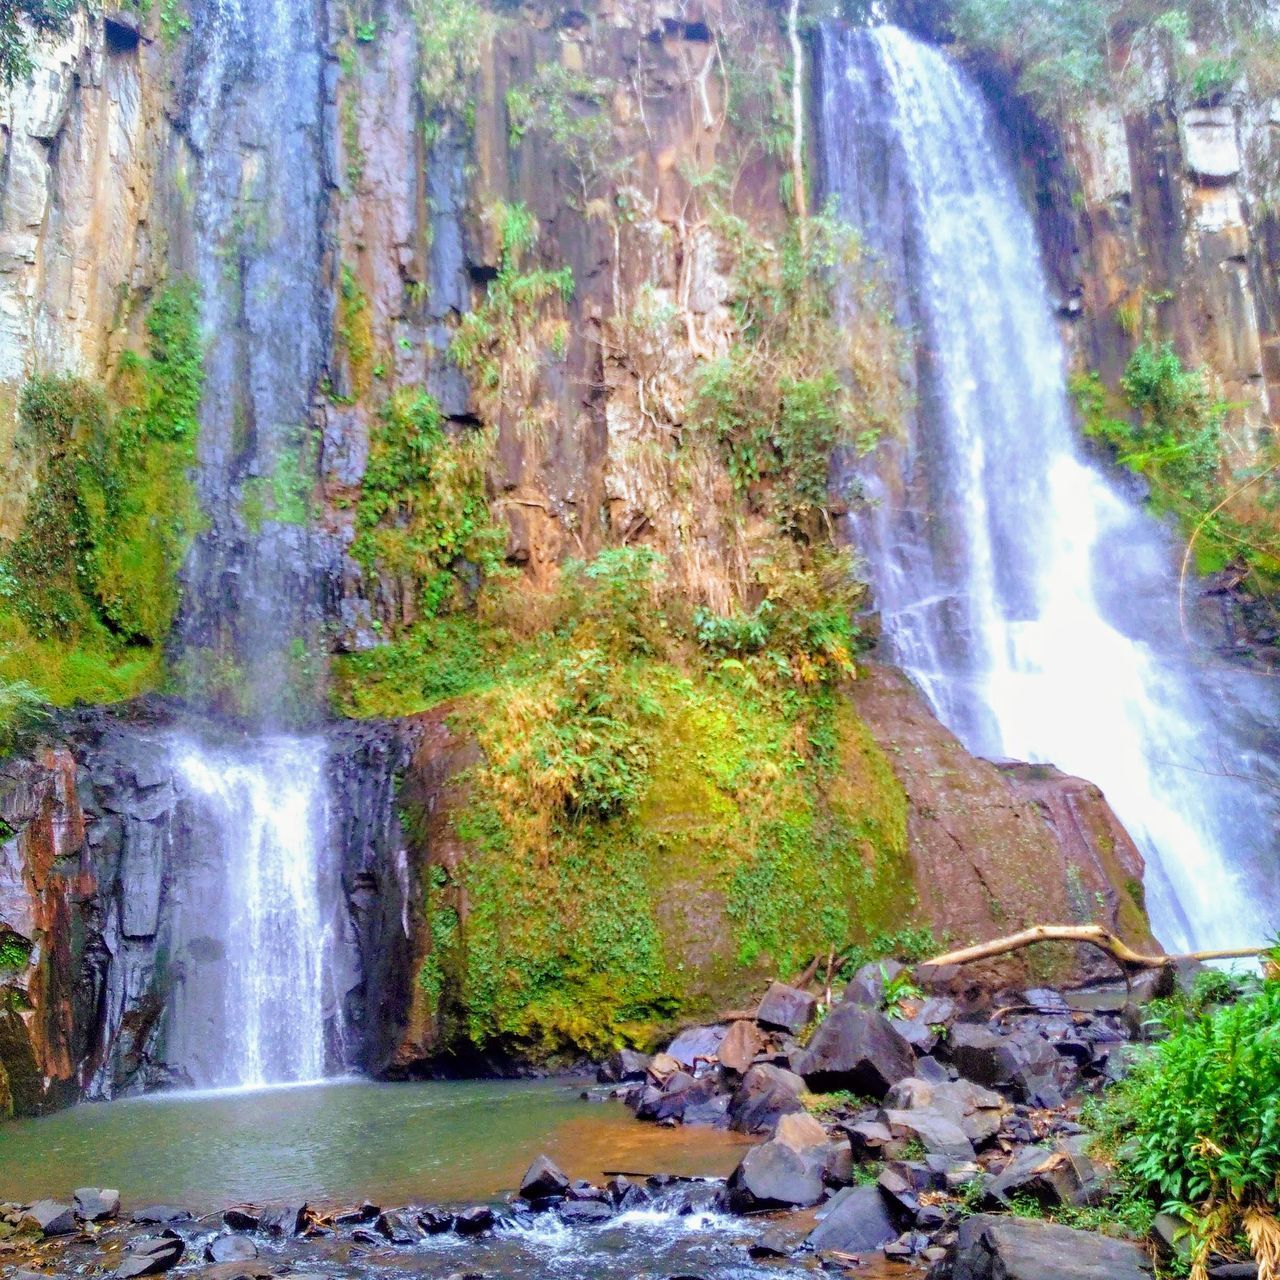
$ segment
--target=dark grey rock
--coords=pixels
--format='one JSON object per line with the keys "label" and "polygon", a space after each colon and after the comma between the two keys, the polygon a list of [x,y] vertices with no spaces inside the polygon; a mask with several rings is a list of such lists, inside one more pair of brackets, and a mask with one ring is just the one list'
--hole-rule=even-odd
{"label": "dark grey rock", "polygon": [[645,1079],[651,1060],[650,1056],[631,1049],[622,1049],[610,1055],[597,1071],[597,1079],[602,1083],[620,1083],[641,1081]]}
{"label": "dark grey rock", "polygon": [[[233,1231],[240,1232],[251,1232],[259,1230],[260,1218],[255,1214],[239,1208],[232,1208],[223,1213],[223,1223]],[[368,1219],[360,1218],[360,1222]]]}
{"label": "dark grey rock", "polygon": [[809,993],[775,981],[769,988],[757,1009],[756,1020],[762,1026],[796,1035],[809,1025],[816,1013],[817,998]]}
{"label": "dark grey rock", "polygon": [[359,1207],[337,1215],[334,1220],[335,1224],[339,1226],[355,1226],[367,1224],[375,1221],[380,1215],[382,1211],[380,1207],[369,1202],[366,1202]]}
{"label": "dark grey rock", "polygon": [[929,1280],[1151,1280],[1152,1262],[1136,1244],[1037,1220],[979,1214],[961,1223],[956,1240],[944,1258],[929,1271]]}
{"label": "dark grey rock", "polygon": [[557,1213],[560,1219],[565,1225],[574,1227],[598,1225],[611,1219],[614,1215],[615,1211],[611,1205],[597,1200],[580,1200],[566,1202],[558,1207]]}
{"label": "dark grey rock", "polygon": [[455,1225],[455,1215],[440,1208],[430,1208],[422,1211],[418,1216],[418,1225],[429,1235],[438,1235],[450,1231]]}
{"label": "dark grey rock", "polygon": [[688,1028],[677,1035],[665,1052],[685,1067],[691,1070],[714,1057],[728,1030],[726,1026],[717,1025]]}
{"label": "dark grey rock", "polygon": [[847,1253],[865,1252],[881,1248],[898,1237],[899,1229],[891,1217],[883,1195],[877,1186],[856,1186],[841,1192],[833,1199],[822,1219],[806,1239],[806,1244],[818,1251],[837,1251]]}
{"label": "dark grey rock", "polygon": [[166,1225],[171,1223],[188,1221],[192,1220],[192,1214],[184,1208],[165,1205],[153,1205],[134,1211],[131,1215],[131,1221],[136,1224],[143,1225]]}
{"label": "dark grey rock", "polygon": [[726,1199],[731,1212],[742,1213],[808,1206],[817,1203],[824,1195],[824,1153],[818,1150],[799,1152],[782,1142],[770,1141],[748,1151],[730,1178],[726,1190]]}
{"label": "dark grey rock", "polygon": [[108,1189],[80,1188],[73,1193],[76,1216],[86,1222],[97,1222],[113,1219],[118,1216],[120,1209],[120,1194],[118,1190]]}
{"label": "dark grey rock", "polygon": [[478,1235],[492,1228],[495,1222],[495,1216],[493,1210],[488,1206],[475,1206],[459,1212],[455,1217],[454,1228],[460,1235]]}
{"label": "dark grey rock", "polygon": [[1002,1172],[987,1184],[983,1200],[988,1207],[1008,1207],[1014,1198],[1028,1198],[1047,1208],[1072,1202],[1081,1185],[1075,1166],[1067,1153],[1047,1146],[1032,1146],[1018,1152]]}
{"label": "dark grey rock", "polygon": [[181,1238],[172,1232],[163,1236],[151,1239],[134,1241],[122,1258],[114,1274],[121,1280],[132,1280],[136,1277],[158,1274],[170,1269],[180,1262],[185,1252],[185,1245]]}
{"label": "dark grey rock", "polygon": [[877,1011],[881,1009],[887,982],[892,981],[905,967],[894,959],[870,962],[861,966],[845,989],[842,1001]]}
{"label": "dark grey rock", "polygon": [[74,1233],[77,1229],[76,1216],[72,1206],[49,1200],[42,1200],[33,1203],[23,1216],[23,1224],[39,1230],[46,1236],[56,1236]]}
{"label": "dark grey rock", "polygon": [[805,1088],[804,1079],[789,1071],[766,1063],[751,1067],[732,1096],[728,1111],[731,1128],[738,1132],[753,1134],[773,1132],[783,1115],[799,1112],[804,1109],[799,1099]]}
{"label": "dark grey rock", "polygon": [[380,1214],[375,1223],[375,1230],[393,1245],[406,1246],[416,1243],[420,1239],[417,1222],[413,1216],[403,1211],[391,1211]]}
{"label": "dark grey rock", "polygon": [[254,1241],[244,1234],[229,1234],[215,1237],[208,1247],[207,1252],[208,1260],[217,1263],[224,1263],[250,1261],[258,1258],[258,1250]]}
{"label": "dark grey rock", "polygon": [[271,1235],[290,1237],[300,1234],[305,1226],[307,1211],[306,1203],[299,1205],[290,1205],[277,1207],[264,1211],[260,1216],[259,1229]]}
{"label": "dark grey rock", "polygon": [[916,1058],[910,1045],[896,1033],[883,1015],[852,1004],[838,1005],[815,1032],[806,1051],[797,1065],[808,1086],[818,1092],[845,1090],[882,1099],[894,1083],[912,1075]]}
{"label": "dark grey rock", "polygon": [[543,1154],[535,1158],[523,1176],[519,1190],[520,1197],[532,1201],[554,1196],[563,1196],[569,1191],[570,1179],[547,1155]]}

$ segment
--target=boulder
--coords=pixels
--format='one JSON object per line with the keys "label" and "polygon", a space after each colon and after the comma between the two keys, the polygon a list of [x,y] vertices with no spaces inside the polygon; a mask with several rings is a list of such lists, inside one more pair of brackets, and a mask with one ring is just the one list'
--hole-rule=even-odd
{"label": "boulder", "polygon": [[134,1241],[121,1259],[114,1273],[120,1280],[132,1280],[136,1277],[158,1274],[176,1266],[185,1253],[185,1243],[174,1233],[168,1233],[158,1238]]}
{"label": "boulder", "polygon": [[752,1067],[743,1078],[729,1104],[730,1127],[735,1131],[749,1134],[772,1133],[782,1116],[804,1110],[799,1096],[806,1090],[803,1079],[793,1073],[772,1065],[762,1064]]}
{"label": "boulder", "polygon": [[1150,1280],[1153,1265],[1139,1245],[1042,1221],[1004,1216],[976,1215],[961,1223],[956,1240],[943,1259],[929,1271],[929,1280]]}
{"label": "boulder", "polygon": [[700,1063],[716,1058],[717,1051],[727,1032],[726,1026],[704,1026],[688,1028],[677,1035],[665,1052],[683,1067],[693,1069]]}
{"label": "boulder", "polygon": [[949,1116],[927,1108],[905,1111],[885,1111],[884,1119],[894,1137],[901,1140],[918,1140],[927,1152],[944,1156],[951,1161],[973,1161],[975,1154],[973,1146],[960,1126]]}
{"label": "boulder", "polygon": [[570,1187],[570,1179],[549,1157],[544,1154],[536,1157],[524,1174],[519,1189],[520,1196],[527,1200],[534,1201],[567,1194]]}
{"label": "boulder", "polygon": [[883,1195],[877,1186],[855,1186],[841,1192],[831,1201],[820,1221],[806,1239],[806,1244],[816,1251],[837,1251],[843,1253],[860,1253],[878,1249],[898,1237],[899,1231],[891,1217]]}
{"label": "boulder", "polygon": [[29,1228],[35,1228],[47,1236],[55,1236],[71,1234],[77,1230],[76,1217],[74,1210],[71,1206],[51,1200],[40,1200],[31,1205],[22,1218],[22,1225]]}
{"label": "boulder", "polygon": [[718,1058],[723,1067],[740,1075],[744,1075],[753,1063],[763,1044],[762,1038],[755,1024],[744,1019],[733,1022],[730,1026],[718,1049]]}
{"label": "boulder", "polygon": [[118,1190],[107,1189],[80,1188],[73,1193],[76,1217],[87,1222],[99,1222],[117,1217],[120,1210],[120,1194]]}
{"label": "boulder", "polygon": [[641,1081],[646,1077],[651,1061],[651,1057],[631,1049],[622,1049],[611,1054],[597,1070],[597,1078],[600,1083],[619,1083]]}
{"label": "boulder", "polygon": [[184,1208],[167,1205],[153,1205],[134,1211],[131,1216],[131,1221],[136,1224],[143,1225],[165,1225],[176,1222],[190,1221],[192,1217],[191,1213]]}
{"label": "boulder", "polygon": [[848,1003],[836,1007],[817,1030],[797,1065],[807,1085],[818,1092],[846,1090],[866,1096],[882,1099],[895,1083],[912,1075],[916,1058],[910,1046],[881,1014]]}
{"label": "boulder", "polygon": [[818,1202],[824,1194],[824,1153],[816,1151],[799,1152],[784,1143],[774,1140],[751,1149],[744,1157],[730,1178],[726,1189],[728,1205],[732,1212],[743,1213],[810,1206]]}
{"label": "boulder", "polygon": [[224,1263],[250,1261],[258,1258],[258,1250],[254,1241],[244,1234],[228,1234],[215,1237],[206,1250],[208,1260],[217,1263]]}
{"label": "boulder", "polygon": [[[339,1226],[354,1226],[366,1224],[375,1221],[382,1212],[380,1207],[369,1202],[365,1202],[357,1208],[338,1214],[334,1219],[335,1224]],[[224,1222],[228,1221],[228,1216],[224,1214]]]}
{"label": "boulder", "polygon": [[947,1117],[959,1127],[968,1141],[978,1148],[992,1141],[999,1132],[1008,1107],[1001,1095],[969,1081],[928,1081],[912,1077],[898,1082],[885,1098],[885,1108],[896,1111],[926,1110]]}
{"label": "boulder", "polygon": [[807,1112],[802,1111],[783,1116],[778,1123],[775,1133],[775,1140],[789,1146],[797,1152],[826,1148],[830,1144],[831,1140],[822,1124]]}
{"label": "boulder", "polygon": [[[258,1230],[260,1223],[260,1218],[254,1214],[239,1208],[232,1208],[223,1213],[223,1223],[232,1230],[239,1232],[252,1232]],[[372,1219],[361,1217],[357,1221],[367,1221]],[[377,1216],[376,1211],[373,1216]]]}
{"label": "boulder", "polygon": [[408,1212],[398,1211],[390,1211],[380,1214],[375,1223],[376,1231],[393,1245],[406,1246],[416,1243],[420,1237],[415,1219]]}
{"label": "boulder", "polygon": [[464,1210],[457,1214],[454,1221],[454,1228],[460,1235],[478,1235],[490,1229],[494,1225],[495,1217],[493,1210],[488,1206],[476,1206]]}
{"label": "boulder", "polygon": [[259,1223],[260,1229],[270,1235],[291,1237],[300,1234],[305,1226],[307,1211],[306,1203],[299,1205],[280,1206],[266,1210],[261,1215]]}
{"label": "boulder", "polygon": [[431,1208],[421,1211],[418,1215],[418,1224],[427,1235],[438,1235],[450,1231],[455,1226],[455,1217],[451,1212],[438,1208]]}
{"label": "boulder", "polygon": [[756,1013],[756,1020],[761,1026],[795,1035],[808,1026],[815,1016],[818,998],[809,993],[775,981],[763,997]]}
{"label": "boulder", "polygon": [[1031,1146],[1019,1151],[1000,1174],[990,1180],[985,1190],[984,1203],[991,1208],[1008,1207],[1013,1199],[1030,1199],[1047,1208],[1074,1202],[1083,1185],[1076,1165],[1068,1152],[1044,1146]]}
{"label": "boulder", "polygon": [[598,1225],[609,1220],[614,1216],[615,1210],[610,1204],[597,1200],[580,1200],[567,1202],[559,1206],[557,1212],[564,1225],[576,1227]]}
{"label": "boulder", "polygon": [[895,960],[872,961],[860,967],[846,987],[842,1001],[877,1011],[881,1009],[887,984],[904,970],[904,966]]}

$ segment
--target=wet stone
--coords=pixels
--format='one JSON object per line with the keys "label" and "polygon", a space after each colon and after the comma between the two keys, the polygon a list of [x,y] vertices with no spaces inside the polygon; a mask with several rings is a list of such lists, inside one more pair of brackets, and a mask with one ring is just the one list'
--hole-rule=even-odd
{"label": "wet stone", "polygon": [[258,1230],[260,1223],[259,1217],[242,1209],[234,1208],[226,1211],[223,1215],[223,1223],[233,1231],[242,1232],[252,1232]]}
{"label": "wet stone", "polygon": [[80,1188],[73,1193],[76,1216],[86,1222],[98,1222],[115,1218],[120,1212],[120,1194],[118,1190],[108,1189]]}
{"label": "wet stone", "polygon": [[210,1244],[206,1252],[208,1260],[217,1263],[224,1263],[250,1261],[258,1258],[258,1249],[253,1240],[241,1233],[217,1236]]}
{"label": "wet stone", "polygon": [[114,1274],[121,1280],[132,1280],[136,1277],[158,1274],[168,1270],[177,1265],[185,1253],[185,1244],[175,1233],[168,1233],[155,1239],[135,1241],[123,1257]]}
{"label": "wet stone", "polygon": [[495,1217],[493,1210],[487,1206],[475,1206],[462,1211],[455,1217],[454,1228],[460,1235],[478,1235],[488,1230],[494,1225]]}
{"label": "wet stone", "polygon": [[77,1227],[75,1214],[71,1206],[49,1200],[42,1200],[34,1203],[23,1216],[21,1225],[37,1229],[47,1236],[56,1236],[70,1234],[76,1231]]}
{"label": "wet stone", "polygon": [[192,1217],[191,1213],[184,1208],[164,1205],[155,1205],[134,1211],[130,1218],[133,1223],[141,1225],[166,1225],[172,1223],[190,1221]]}

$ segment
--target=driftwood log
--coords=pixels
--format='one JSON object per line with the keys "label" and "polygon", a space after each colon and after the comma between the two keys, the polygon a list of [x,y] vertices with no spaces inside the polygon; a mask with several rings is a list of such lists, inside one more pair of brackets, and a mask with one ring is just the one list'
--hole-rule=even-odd
{"label": "driftwood log", "polygon": [[1001,956],[1041,942],[1063,942],[1090,945],[1109,955],[1123,971],[1127,979],[1140,972],[1170,967],[1185,962],[1197,962],[1258,956],[1268,948],[1260,947],[1206,951],[1177,955],[1137,953],[1114,934],[1097,925],[1074,926],[1040,925],[1017,933],[942,954],[922,962],[929,967],[956,966]]}

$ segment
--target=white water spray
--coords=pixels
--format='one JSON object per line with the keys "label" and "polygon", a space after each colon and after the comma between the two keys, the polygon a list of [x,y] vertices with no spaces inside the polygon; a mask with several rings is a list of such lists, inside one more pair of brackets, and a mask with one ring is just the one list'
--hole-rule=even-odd
{"label": "white water spray", "polygon": [[327,832],[325,750],[322,738],[264,738],[233,750],[214,748],[183,738],[174,745],[174,759],[200,820],[211,825],[225,860],[227,977],[224,995],[227,1042],[217,1085],[247,1086],[317,1080],[326,1073],[325,991],[328,935],[318,904],[329,899],[322,884]]}
{"label": "white water spray", "polygon": [[[1177,949],[1261,943],[1268,935],[1274,829],[1263,789],[1251,779],[1262,767],[1230,705],[1241,681],[1211,680],[1206,658],[1179,635],[1174,547],[1166,530],[1085,459],[1074,436],[1059,337],[1033,225],[1001,155],[980,92],[938,51],[893,28],[825,34],[823,57],[823,152],[828,185],[897,278],[900,318],[918,334],[919,413],[912,439],[894,449],[888,473],[865,480],[875,499],[861,526],[890,643],[943,720],[978,754],[1050,763],[1099,784],[1148,860],[1148,905],[1159,938]],[[1241,698],[1249,711],[1271,696],[1259,680]]]}

